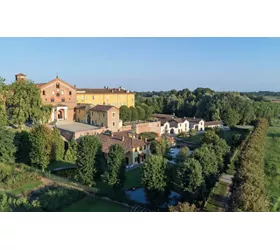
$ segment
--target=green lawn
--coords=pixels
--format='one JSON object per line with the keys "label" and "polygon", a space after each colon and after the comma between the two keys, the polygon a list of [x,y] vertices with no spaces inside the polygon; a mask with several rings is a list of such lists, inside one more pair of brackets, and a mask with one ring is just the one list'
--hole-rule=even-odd
{"label": "green lawn", "polygon": [[272,127],[270,127],[268,131],[266,142],[265,161],[265,174],[266,188],[269,198],[271,206],[271,210],[274,211],[280,211],[280,128]]}
{"label": "green lawn", "polygon": [[132,170],[127,171],[126,174],[126,178],[125,185],[124,185],[126,189],[128,188],[137,187],[141,186],[141,167],[138,167]]}
{"label": "green lawn", "polygon": [[96,198],[96,199],[89,197],[87,197],[63,209],[62,212],[129,212],[130,210],[129,208],[120,204],[113,202]]}
{"label": "green lawn", "polygon": [[220,181],[217,186],[211,194],[205,208],[205,211],[210,212],[217,212],[222,211],[224,210],[223,201],[229,189],[229,185],[227,183]]}
{"label": "green lawn", "polygon": [[186,141],[197,143],[200,143],[202,138],[204,135],[203,133],[198,133],[200,134],[195,134],[195,135],[190,137],[186,137],[185,140]]}
{"label": "green lawn", "polygon": [[48,170],[52,171],[52,170],[63,167],[71,167],[69,168],[76,166],[75,164],[67,162],[61,161],[55,161],[51,162],[48,166]]}
{"label": "green lawn", "polygon": [[33,181],[29,183],[24,184],[22,187],[16,189],[10,190],[6,190],[7,193],[17,196],[19,196],[23,194],[25,194],[23,193],[31,190],[37,188],[43,184],[43,182],[39,180],[35,181]]}

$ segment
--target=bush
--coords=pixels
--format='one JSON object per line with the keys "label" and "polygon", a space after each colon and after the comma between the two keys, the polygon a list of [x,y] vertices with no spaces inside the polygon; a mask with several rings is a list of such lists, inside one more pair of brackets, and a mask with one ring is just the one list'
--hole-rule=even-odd
{"label": "bush", "polygon": [[37,200],[40,202],[42,210],[52,212],[59,211],[65,207],[70,205],[75,202],[82,199],[86,196],[85,192],[74,189],[65,188],[65,187],[52,186],[46,188],[39,193]]}
{"label": "bush", "polygon": [[10,165],[2,163],[0,163],[0,186],[5,189],[13,189],[18,188],[22,186],[26,183],[32,181],[38,180],[40,178],[39,177],[36,173],[27,171],[21,166],[17,169],[14,165]]}

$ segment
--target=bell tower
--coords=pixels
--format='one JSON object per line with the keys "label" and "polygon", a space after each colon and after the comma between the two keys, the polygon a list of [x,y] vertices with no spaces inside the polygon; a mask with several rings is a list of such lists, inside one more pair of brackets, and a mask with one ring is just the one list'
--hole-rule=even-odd
{"label": "bell tower", "polygon": [[24,74],[20,73],[15,75],[15,80],[18,81],[22,80],[26,81],[27,80],[27,76]]}

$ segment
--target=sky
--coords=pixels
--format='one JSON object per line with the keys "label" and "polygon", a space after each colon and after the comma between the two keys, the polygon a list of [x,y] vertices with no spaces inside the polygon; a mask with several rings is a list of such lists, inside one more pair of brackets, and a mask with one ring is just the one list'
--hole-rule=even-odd
{"label": "sky", "polygon": [[6,79],[6,83],[11,83],[15,78],[15,74],[20,73],[26,74],[28,78],[36,83],[48,82],[57,76],[65,81],[80,88],[90,88],[117,87],[122,86],[132,91],[155,91],[187,88],[193,90],[198,87],[207,87],[217,91],[258,91],[262,90],[273,91],[280,91],[280,38],[0,38],[0,75]]}

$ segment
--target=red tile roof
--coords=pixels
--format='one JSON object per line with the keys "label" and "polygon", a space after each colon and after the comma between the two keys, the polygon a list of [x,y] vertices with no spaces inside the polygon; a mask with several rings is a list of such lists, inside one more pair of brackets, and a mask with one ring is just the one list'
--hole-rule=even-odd
{"label": "red tile roof", "polygon": [[102,150],[104,153],[108,153],[109,151],[109,147],[112,145],[117,144],[122,145],[125,151],[125,153],[132,151],[133,148],[135,148],[147,145],[148,144],[144,141],[137,138],[119,137],[114,136],[112,137],[108,135],[101,134],[97,135],[102,144]]}
{"label": "red tile roof", "polygon": [[128,90],[115,88],[95,88],[97,89],[91,88],[79,88],[78,87],[77,92],[83,92],[95,94],[100,94],[105,93],[110,94],[114,93],[115,94],[121,93],[119,94],[127,93],[135,93]]}
{"label": "red tile roof", "polygon": [[205,122],[205,126],[219,125],[222,125],[223,124],[222,121],[207,121],[209,122]]}
{"label": "red tile roof", "polygon": [[112,108],[118,109],[114,106],[108,105],[97,105],[93,107],[89,110],[93,111],[97,111],[106,112]]}

